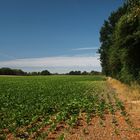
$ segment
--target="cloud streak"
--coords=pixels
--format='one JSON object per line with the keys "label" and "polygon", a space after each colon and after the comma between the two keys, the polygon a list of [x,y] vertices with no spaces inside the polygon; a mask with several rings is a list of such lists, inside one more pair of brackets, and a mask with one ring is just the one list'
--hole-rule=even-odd
{"label": "cloud streak", "polygon": [[84,48],[76,48],[71,50],[76,51],[89,50],[98,50],[98,48],[96,47],[86,47]]}
{"label": "cloud streak", "polygon": [[72,69],[80,69],[78,70],[85,69],[85,70],[92,69],[96,69],[100,70],[100,62],[98,58],[98,56],[91,56],[87,57],[83,56],[66,56],[64,57],[49,57],[37,58],[33,58],[19,59],[7,61],[0,61],[0,66],[3,67],[23,68],[32,68],[34,69],[43,68],[41,69],[46,68],[55,69],[56,72],[60,70],[60,68],[62,72],[66,70],[65,69],[69,70]]}

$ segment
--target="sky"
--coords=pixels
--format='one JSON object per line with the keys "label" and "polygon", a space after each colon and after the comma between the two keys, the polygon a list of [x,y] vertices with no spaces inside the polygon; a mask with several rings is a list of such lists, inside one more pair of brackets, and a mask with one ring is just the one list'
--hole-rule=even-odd
{"label": "sky", "polygon": [[46,69],[50,70],[51,72],[64,73],[73,70],[89,71],[94,70],[101,71],[99,56],[97,52],[100,46],[99,35],[100,29],[104,22],[108,17],[112,11],[116,10],[116,9],[123,4],[123,0],[0,0],[0,67],[5,67],[16,68],[21,69],[27,71],[38,71]]}

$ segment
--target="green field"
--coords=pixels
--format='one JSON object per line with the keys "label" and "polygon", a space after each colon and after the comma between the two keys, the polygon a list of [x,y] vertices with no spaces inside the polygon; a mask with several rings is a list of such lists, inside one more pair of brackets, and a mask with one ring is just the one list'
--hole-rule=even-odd
{"label": "green field", "polygon": [[[71,127],[75,125],[79,115],[82,113],[85,113],[87,117],[87,123],[89,122],[92,115],[96,115],[103,119],[105,112],[110,112],[113,114],[116,110],[116,106],[123,111],[123,106],[121,102],[115,97],[112,93],[111,95],[106,83],[106,78],[103,76],[38,76],[30,77],[32,76],[11,77],[1,76],[0,79],[0,121],[1,119],[0,126],[0,137],[4,139],[8,133],[13,133],[16,137],[20,137],[18,130],[20,128],[24,128],[24,131],[28,134],[27,138],[34,132],[47,125],[50,125],[49,131],[53,131],[58,123],[62,121],[66,123]],[[38,137],[43,137],[47,136],[48,131],[44,134],[39,134]],[[111,103],[115,101],[115,104]]]}

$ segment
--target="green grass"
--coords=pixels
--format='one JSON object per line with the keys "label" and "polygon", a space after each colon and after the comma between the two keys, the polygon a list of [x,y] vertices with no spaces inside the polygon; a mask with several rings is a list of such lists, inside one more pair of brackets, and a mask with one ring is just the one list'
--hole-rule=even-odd
{"label": "green grass", "polygon": [[[110,110],[110,102],[106,101],[104,96],[107,89],[105,77],[101,76],[38,76],[34,77],[28,76],[30,77],[0,77],[0,120],[1,120],[0,124],[0,128],[3,138],[4,136],[4,131],[2,130],[8,129],[8,133],[15,133],[15,135],[21,137],[18,133],[18,128],[25,127],[26,129],[26,133],[30,134],[38,130],[46,125],[50,125],[49,131],[55,130],[56,126],[59,122],[64,121],[71,126],[73,126],[76,124],[79,114],[83,112],[87,114],[87,122],[89,122],[91,114],[95,114],[102,118],[104,114],[105,110]],[[54,118],[52,121],[52,115]]]}

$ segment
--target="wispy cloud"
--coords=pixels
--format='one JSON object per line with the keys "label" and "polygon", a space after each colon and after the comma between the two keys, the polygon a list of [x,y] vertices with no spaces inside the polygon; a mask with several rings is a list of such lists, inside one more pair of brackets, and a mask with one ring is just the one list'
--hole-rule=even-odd
{"label": "wispy cloud", "polygon": [[96,47],[86,47],[84,48],[76,48],[71,50],[76,51],[89,50],[98,50],[98,48]]}
{"label": "wispy cloud", "polygon": [[63,70],[62,71],[66,69],[68,70],[72,68],[79,69],[79,70],[85,68],[85,70],[90,69],[100,69],[100,62],[98,58],[98,56],[83,57],[81,56],[66,56],[64,57],[51,57],[37,58],[33,58],[19,59],[7,61],[0,61],[0,66],[2,67],[6,67],[23,68],[51,68],[56,69],[55,71],[57,72],[58,69],[63,68]]}

